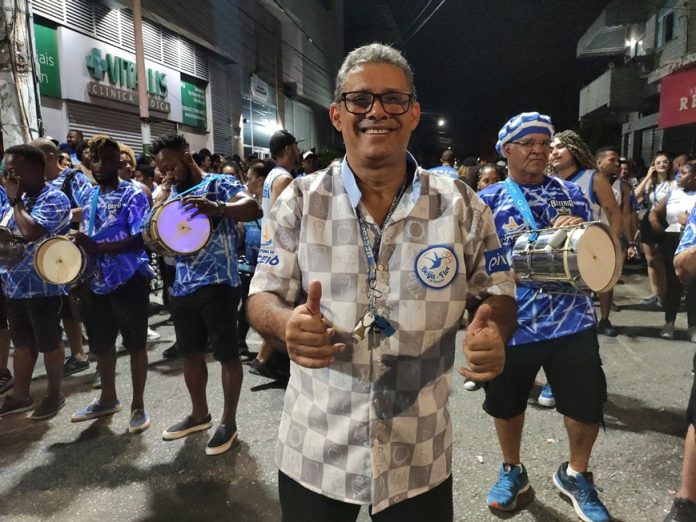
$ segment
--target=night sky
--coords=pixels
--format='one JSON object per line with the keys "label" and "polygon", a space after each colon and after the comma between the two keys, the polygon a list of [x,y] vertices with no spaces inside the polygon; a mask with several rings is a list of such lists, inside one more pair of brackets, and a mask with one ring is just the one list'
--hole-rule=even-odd
{"label": "night sky", "polygon": [[[425,114],[414,138],[425,148],[441,148],[433,138],[437,131],[436,121],[439,117],[446,119],[445,136],[450,137],[458,157],[483,154],[495,140],[498,130],[509,117],[524,111],[536,110],[551,115],[558,130],[578,127],[579,90],[607,69],[608,58],[576,59],[576,49],[578,40],[606,6],[608,0],[447,0],[418,33],[404,43],[411,20],[422,10],[429,14],[441,2],[424,0],[353,0],[346,3],[346,46],[351,47],[373,41],[395,43],[404,53],[414,69],[419,101]],[[374,11],[369,22],[361,13],[361,7]],[[394,18],[391,26],[380,18],[385,13]],[[382,15],[374,15],[375,9],[381,9]],[[351,32],[350,25],[357,25],[357,30]]]}

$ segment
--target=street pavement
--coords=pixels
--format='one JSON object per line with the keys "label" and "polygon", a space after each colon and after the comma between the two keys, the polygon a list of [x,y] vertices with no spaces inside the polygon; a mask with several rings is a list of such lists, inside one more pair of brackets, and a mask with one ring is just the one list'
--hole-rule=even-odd
{"label": "street pavement", "polygon": [[[99,395],[90,385],[94,368],[64,380],[67,405],[54,420],[36,423],[21,415],[0,419],[0,521],[54,520],[59,521],[197,521],[218,520],[268,522],[281,520],[277,497],[277,471],[272,458],[284,390],[269,380],[248,373],[246,366],[238,417],[240,440],[231,451],[216,457],[204,454],[209,434],[200,433],[175,441],[162,441],[161,431],[190,412],[180,361],[163,360],[161,352],[173,342],[173,328],[158,307],[149,322],[163,337],[149,347],[150,366],[145,401],[152,418],[152,427],[139,436],[127,433],[130,387],[128,356],[122,353],[118,361],[117,387],[125,409],[112,417],[83,423],[70,423],[69,415]],[[599,337],[610,397],[606,406],[606,430],[601,431],[590,463],[602,498],[617,521],[662,521],[679,484],[686,421],[684,412],[692,380],[691,371],[695,345],[687,342],[685,313],[678,314],[678,340],[666,341],[657,337],[664,318],[660,311],[637,304],[649,293],[644,275],[632,274],[616,287],[616,303],[622,307],[610,317],[621,333],[617,338]],[[559,464],[567,459],[567,438],[559,413],[536,405],[530,398],[523,444],[523,458],[535,494],[524,509],[501,517],[490,512],[485,503],[487,490],[496,478],[501,458],[491,419],[481,410],[483,391],[467,392],[458,374],[454,374],[450,405],[454,437],[453,457],[455,520],[488,521],[501,518],[522,521],[578,521],[569,503],[560,497],[550,479]],[[219,364],[209,360],[209,406],[214,420],[221,418],[222,408]],[[34,398],[41,399],[45,386],[43,369],[39,364],[33,386]],[[257,348],[260,339],[253,333],[250,345]],[[364,507],[359,522],[371,520]],[[459,349],[455,365],[462,366],[464,360]],[[463,335],[461,331],[456,342],[460,347]]]}

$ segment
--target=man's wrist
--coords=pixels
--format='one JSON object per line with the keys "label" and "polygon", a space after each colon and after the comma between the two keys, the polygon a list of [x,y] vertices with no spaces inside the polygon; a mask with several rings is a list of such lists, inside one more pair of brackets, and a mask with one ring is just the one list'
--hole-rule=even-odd
{"label": "man's wrist", "polygon": [[217,202],[218,206],[218,215],[219,217],[223,217],[226,209],[227,207],[226,203],[223,201],[219,201]]}
{"label": "man's wrist", "polygon": [[10,206],[14,207],[15,206],[18,204],[22,203],[22,199],[21,196],[17,196],[15,197],[10,199]]}

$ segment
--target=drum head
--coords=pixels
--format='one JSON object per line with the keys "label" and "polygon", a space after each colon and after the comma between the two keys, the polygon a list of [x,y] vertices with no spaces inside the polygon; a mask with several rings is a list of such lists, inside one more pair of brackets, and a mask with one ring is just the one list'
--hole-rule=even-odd
{"label": "drum head", "polygon": [[166,205],[157,216],[156,226],[158,239],[167,247],[178,254],[184,255],[197,252],[205,246],[210,238],[211,230],[210,219],[202,214],[191,218],[191,212],[184,212],[181,202],[177,200]]}
{"label": "drum head", "polygon": [[577,246],[577,264],[580,275],[586,286],[595,292],[607,291],[613,287],[619,278],[621,266],[619,258],[620,253],[609,232],[602,225],[594,225],[586,228],[582,233]]}
{"label": "drum head", "polygon": [[62,237],[55,237],[46,240],[39,245],[36,251],[35,260],[35,264],[37,271],[42,278],[48,282],[56,285],[67,284],[75,280],[80,274],[82,270],[83,262],[82,252],[73,242],[66,238]]}

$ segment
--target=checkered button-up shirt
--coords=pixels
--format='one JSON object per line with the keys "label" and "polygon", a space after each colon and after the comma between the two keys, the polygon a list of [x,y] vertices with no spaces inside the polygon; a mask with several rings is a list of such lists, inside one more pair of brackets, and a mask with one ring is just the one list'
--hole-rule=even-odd
{"label": "checkered button-up shirt", "polygon": [[321,312],[337,331],[335,341],[348,345],[330,367],[312,370],[292,363],[275,459],[281,471],[311,490],[345,502],[373,505],[373,513],[431,489],[448,478],[451,472],[451,428],[448,407],[456,334],[468,298],[483,299],[489,295],[506,295],[514,298],[514,283],[506,264],[496,266],[500,245],[490,211],[467,186],[456,180],[432,175],[416,166],[412,156],[408,156],[410,182],[384,229],[377,261],[376,310],[396,328],[394,336],[370,335],[360,342],[353,342],[350,332],[368,310],[368,265],[357,216],[363,216],[371,242],[379,229],[360,201],[361,195],[348,163],[294,181],[278,199],[264,224],[261,248],[250,293],[272,292],[291,303],[303,302],[310,279],[322,282]]}

